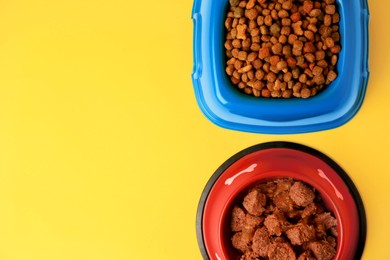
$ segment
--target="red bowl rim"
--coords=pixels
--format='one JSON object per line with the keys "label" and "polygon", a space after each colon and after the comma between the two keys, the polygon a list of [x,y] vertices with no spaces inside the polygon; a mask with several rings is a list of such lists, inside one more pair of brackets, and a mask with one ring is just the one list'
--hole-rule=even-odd
{"label": "red bowl rim", "polygon": [[[340,179],[342,183],[348,190],[348,196],[350,196],[350,202],[354,204],[353,207],[357,215],[356,225],[359,230],[356,246],[355,254],[353,259],[360,259],[363,252],[366,238],[366,218],[364,206],[362,200],[356,187],[345,171],[333,160],[324,154],[310,147],[296,143],[276,141],[277,142],[269,142],[255,145],[245,149],[235,154],[222,164],[215,172],[209,180],[204,189],[201,196],[198,207],[196,219],[196,227],[198,243],[199,247],[204,259],[220,259],[214,255],[211,257],[208,251],[208,247],[210,246],[210,241],[205,235],[204,215],[207,214],[207,204],[210,193],[212,194],[213,187],[221,181],[220,176],[239,160],[257,152],[266,150],[271,151],[276,149],[281,151],[294,153],[299,152],[303,155],[308,156],[321,161],[327,167],[335,173]],[[308,179],[297,178],[307,182]],[[339,220],[338,212],[334,212]],[[224,253],[224,248],[222,249],[222,260]],[[335,204],[330,206],[335,208]],[[343,235],[341,234],[340,241]],[[225,212],[227,209],[223,209]],[[311,184],[309,179],[309,184]],[[217,239],[222,239],[218,237]]]}

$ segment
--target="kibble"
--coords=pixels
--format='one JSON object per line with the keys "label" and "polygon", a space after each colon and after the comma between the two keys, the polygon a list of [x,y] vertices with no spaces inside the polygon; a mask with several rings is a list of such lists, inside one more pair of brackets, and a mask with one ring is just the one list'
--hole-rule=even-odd
{"label": "kibble", "polygon": [[227,31],[224,46],[227,58],[225,70],[231,81],[235,85],[243,92],[256,97],[291,98],[308,98],[317,94],[337,78],[337,68],[338,56],[341,50],[340,41],[339,25],[340,17],[335,0],[228,0],[230,4],[224,25]]}

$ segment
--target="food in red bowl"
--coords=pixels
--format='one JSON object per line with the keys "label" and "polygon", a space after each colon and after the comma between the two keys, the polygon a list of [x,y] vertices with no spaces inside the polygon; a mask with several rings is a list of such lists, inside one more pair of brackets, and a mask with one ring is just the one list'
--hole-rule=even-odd
{"label": "food in red bowl", "polygon": [[[311,148],[299,144],[283,142],[272,142],[253,146],[242,151],[233,156],[220,166],[208,182],[202,194],[197,213],[197,227],[198,243],[204,258],[219,260],[223,259],[230,260],[240,259],[244,253],[235,246],[233,239],[235,233],[232,229],[233,210],[240,206],[244,213],[249,213],[243,202],[250,192],[259,185],[286,180],[291,181],[291,185],[298,183],[306,186],[316,194],[323,204],[324,212],[332,216],[336,221],[337,225],[333,225],[333,230],[327,230],[328,234],[334,233],[335,251],[331,258],[346,260],[360,258],[365,244],[366,230],[365,211],[359,193],[350,178],[335,162],[325,155]],[[297,245],[291,245],[291,238],[286,233],[292,234],[294,230],[288,230],[303,221],[297,218],[296,223],[290,223],[293,219],[287,219],[291,225],[286,225],[280,234],[272,234],[270,244],[276,241],[290,243],[290,247],[295,250],[291,259],[297,258],[306,251],[313,257],[316,237],[308,238],[297,250]],[[274,208],[258,216],[262,219],[248,236],[253,236],[257,229],[268,230],[263,220],[273,213]],[[303,210],[305,205],[295,200],[294,209]],[[253,237],[249,237],[248,246],[251,251]],[[275,248],[270,246],[269,253],[271,257]],[[252,259],[267,259],[254,255]],[[313,215],[308,221],[313,221],[317,215]],[[314,223],[307,222],[309,226]]]}

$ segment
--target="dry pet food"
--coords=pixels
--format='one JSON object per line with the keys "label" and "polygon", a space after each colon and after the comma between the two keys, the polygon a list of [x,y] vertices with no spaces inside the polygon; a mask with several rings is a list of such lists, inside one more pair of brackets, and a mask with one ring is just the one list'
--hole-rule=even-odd
{"label": "dry pet food", "polygon": [[313,188],[302,182],[289,179],[279,179],[257,185],[246,194],[241,204],[234,206],[231,217],[232,244],[241,254],[241,260],[256,260],[260,259],[279,260],[332,260],[336,253],[337,241],[337,220],[330,212],[326,211],[321,197]]}
{"label": "dry pet food", "polygon": [[336,67],[338,55],[341,50],[340,41],[339,24],[340,16],[337,10],[335,0],[319,0],[315,1],[303,0],[230,0],[230,4],[225,22],[225,26],[227,30],[225,45],[227,58],[226,67],[226,72],[232,83],[245,93],[259,97],[288,98],[292,97],[303,98],[314,96],[337,78]]}

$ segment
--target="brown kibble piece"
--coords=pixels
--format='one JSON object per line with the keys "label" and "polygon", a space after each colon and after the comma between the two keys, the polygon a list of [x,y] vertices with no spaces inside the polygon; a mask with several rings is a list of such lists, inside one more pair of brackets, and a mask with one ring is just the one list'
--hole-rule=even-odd
{"label": "brown kibble piece", "polygon": [[267,81],[272,83],[276,81],[277,77],[275,73],[271,72],[269,72],[266,76]]}
{"label": "brown kibble piece", "polygon": [[232,50],[233,48],[232,41],[231,40],[227,40],[224,45],[227,50]]}
{"label": "brown kibble piece", "polygon": [[276,55],[272,56],[270,58],[270,63],[272,66],[276,66],[280,60],[280,57]]}
{"label": "brown kibble piece", "polygon": [[337,13],[336,13],[332,15],[332,23],[339,23],[340,19],[340,15]]}
{"label": "brown kibble piece", "polygon": [[329,37],[328,36],[325,40],[325,43],[328,48],[330,48],[334,47],[334,42],[333,38]]}
{"label": "brown kibble piece", "polygon": [[238,70],[239,73],[244,73],[248,72],[252,69],[252,65],[247,65],[243,67]]}
{"label": "brown kibble piece", "polygon": [[303,4],[303,11],[306,13],[310,13],[314,7],[314,5],[312,1],[304,1]]}
{"label": "brown kibble piece", "polygon": [[244,10],[240,7],[236,7],[234,10],[234,18],[241,18],[243,16],[244,12]]}
{"label": "brown kibble piece", "polygon": [[324,16],[324,25],[328,27],[332,24],[332,16],[328,14]]}
{"label": "brown kibble piece", "polygon": [[286,10],[291,10],[293,6],[293,0],[287,0],[282,3],[282,8]]}
{"label": "brown kibble piece", "polygon": [[283,9],[279,11],[278,14],[278,18],[283,18],[281,19],[286,18],[290,15],[289,14],[288,11],[287,11]]}
{"label": "brown kibble piece", "polygon": [[238,5],[240,2],[240,0],[230,0],[229,2],[232,7],[234,7],[238,6]]}
{"label": "brown kibble piece", "polygon": [[279,61],[276,66],[278,70],[283,70],[287,68],[287,62],[283,60],[281,61]]}
{"label": "brown kibble piece", "polygon": [[245,11],[245,15],[248,19],[253,20],[257,19],[258,15],[258,11],[254,8],[252,9],[250,9]]}
{"label": "brown kibble piece", "polygon": [[312,64],[315,60],[315,55],[312,53],[307,53],[304,55],[306,60]]}
{"label": "brown kibble piece", "polygon": [[325,9],[325,13],[328,14],[332,15],[335,14],[336,10],[335,5],[326,5]]}
{"label": "brown kibble piece", "polygon": [[335,80],[337,76],[337,74],[332,70],[330,71],[329,71],[327,76],[327,80],[331,82]]}
{"label": "brown kibble piece", "polygon": [[294,57],[290,56],[287,58],[287,63],[289,67],[294,67],[297,63],[296,59]]}
{"label": "brown kibble piece", "polygon": [[325,59],[326,55],[325,57],[325,52],[321,50],[322,51],[319,51],[315,52],[315,56],[317,61]]}
{"label": "brown kibble piece", "polygon": [[230,65],[226,67],[226,73],[230,76],[232,76],[234,70],[234,66],[232,65]]}
{"label": "brown kibble piece", "polygon": [[243,51],[240,51],[238,54],[238,59],[242,61],[245,61],[247,57],[247,52]]}
{"label": "brown kibble piece", "polygon": [[323,68],[319,67],[320,66],[315,66],[312,71],[313,75],[316,76],[321,75],[323,71]]}
{"label": "brown kibble piece", "polygon": [[228,28],[228,30],[232,28],[232,23],[233,19],[230,17],[228,17],[225,21],[225,26],[227,30]]}
{"label": "brown kibble piece", "polygon": [[267,47],[263,47],[265,48],[261,48],[259,51],[259,58],[262,59],[263,59],[270,56],[270,49]]}
{"label": "brown kibble piece", "polygon": [[238,70],[243,66],[244,62],[242,60],[238,60],[238,58],[234,63],[234,67],[237,71]]}
{"label": "brown kibble piece", "polygon": [[261,47],[259,43],[252,43],[252,45],[250,47],[251,50],[255,52],[259,51]]}
{"label": "brown kibble piece", "polygon": [[256,0],[249,0],[247,4],[246,5],[246,9],[251,9],[255,6],[256,2]]}
{"label": "brown kibble piece", "polygon": [[320,9],[315,9],[311,10],[309,14],[311,18],[312,17],[317,17],[322,13]]}
{"label": "brown kibble piece", "polygon": [[335,54],[337,54],[341,51],[341,47],[337,45],[333,46],[335,47],[330,48],[330,51]]}
{"label": "brown kibble piece", "polygon": [[238,84],[241,82],[240,79],[233,76],[231,77],[230,78],[232,83],[237,85]]}
{"label": "brown kibble piece", "polygon": [[247,56],[247,60],[250,62],[252,62],[257,59],[258,55],[256,52],[252,52]]}
{"label": "brown kibble piece", "polygon": [[290,16],[291,21],[294,23],[295,23],[301,20],[301,16],[299,12],[297,12],[293,14]]}
{"label": "brown kibble piece", "polygon": [[255,78],[259,80],[262,80],[264,78],[265,74],[266,73],[262,70],[257,70],[255,74]]}
{"label": "brown kibble piece", "polygon": [[280,25],[276,23],[272,24],[270,27],[270,31],[271,35],[276,35],[280,33],[281,29]]}
{"label": "brown kibble piece", "polygon": [[302,50],[302,49],[304,45],[302,41],[298,40],[296,40],[293,44],[293,49],[296,50],[300,50],[298,51]]}
{"label": "brown kibble piece", "polygon": [[312,31],[308,30],[304,31],[304,36],[310,41],[314,39],[314,33]]}
{"label": "brown kibble piece", "polygon": [[257,72],[262,66],[263,65],[261,60],[259,58],[255,59],[252,63],[252,64],[256,71]]}
{"label": "brown kibble piece", "polygon": [[271,48],[273,53],[275,54],[279,54],[281,53],[283,48],[282,44],[278,43],[276,43],[276,44],[271,47],[273,48]]}
{"label": "brown kibble piece", "polygon": [[253,89],[250,87],[245,87],[244,92],[249,95],[252,94],[253,94]]}
{"label": "brown kibble piece", "polygon": [[303,51],[305,53],[312,53],[316,51],[316,48],[312,42],[309,42],[305,43]]}
{"label": "brown kibble piece", "polygon": [[269,98],[271,95],[271,93],[269,89],[265,88],[263,88],[261,92],[261,95],[266,98]]}
{"label": "brown kibble piece", "polygon": [[246,24],[240,24],[238,25],[237,26],[237,39],[243,39],[243,40],[247,38],[246,34],[247,26]]}
{"label": "brown kibble piece", "polygon": [[298,21],[298,22],[293,23],[291,26],[295,34],[299,36],[303,35],[302,25],[302,21]]}
{"label": "brown kibble piece", "polygon": [[292,90],[288,89],[284,91],[283,90],[282,97],[285,98],[290,98],[292,95]]}
{"label": "brown kibble piece", "polygon": [[245,38],[247,39],[242,40],[242,50],[247,51],[249,50],[251,46],[251,42],[250,38]]}
{"label": "brown kibble piece", "polygon": [[334,67],[337,63],[338,59],[337,55],[332,55],[331,60],[332,67],[333,65]]}
{"label": "brown kibble piece", "polygon": [[[253,85],[253,87],[252,85],[253,89],[260,90],[264,87],[264,83],[262,81],[258,80],[256,80]],[[260,92],[259,93],[260,95]]]}

